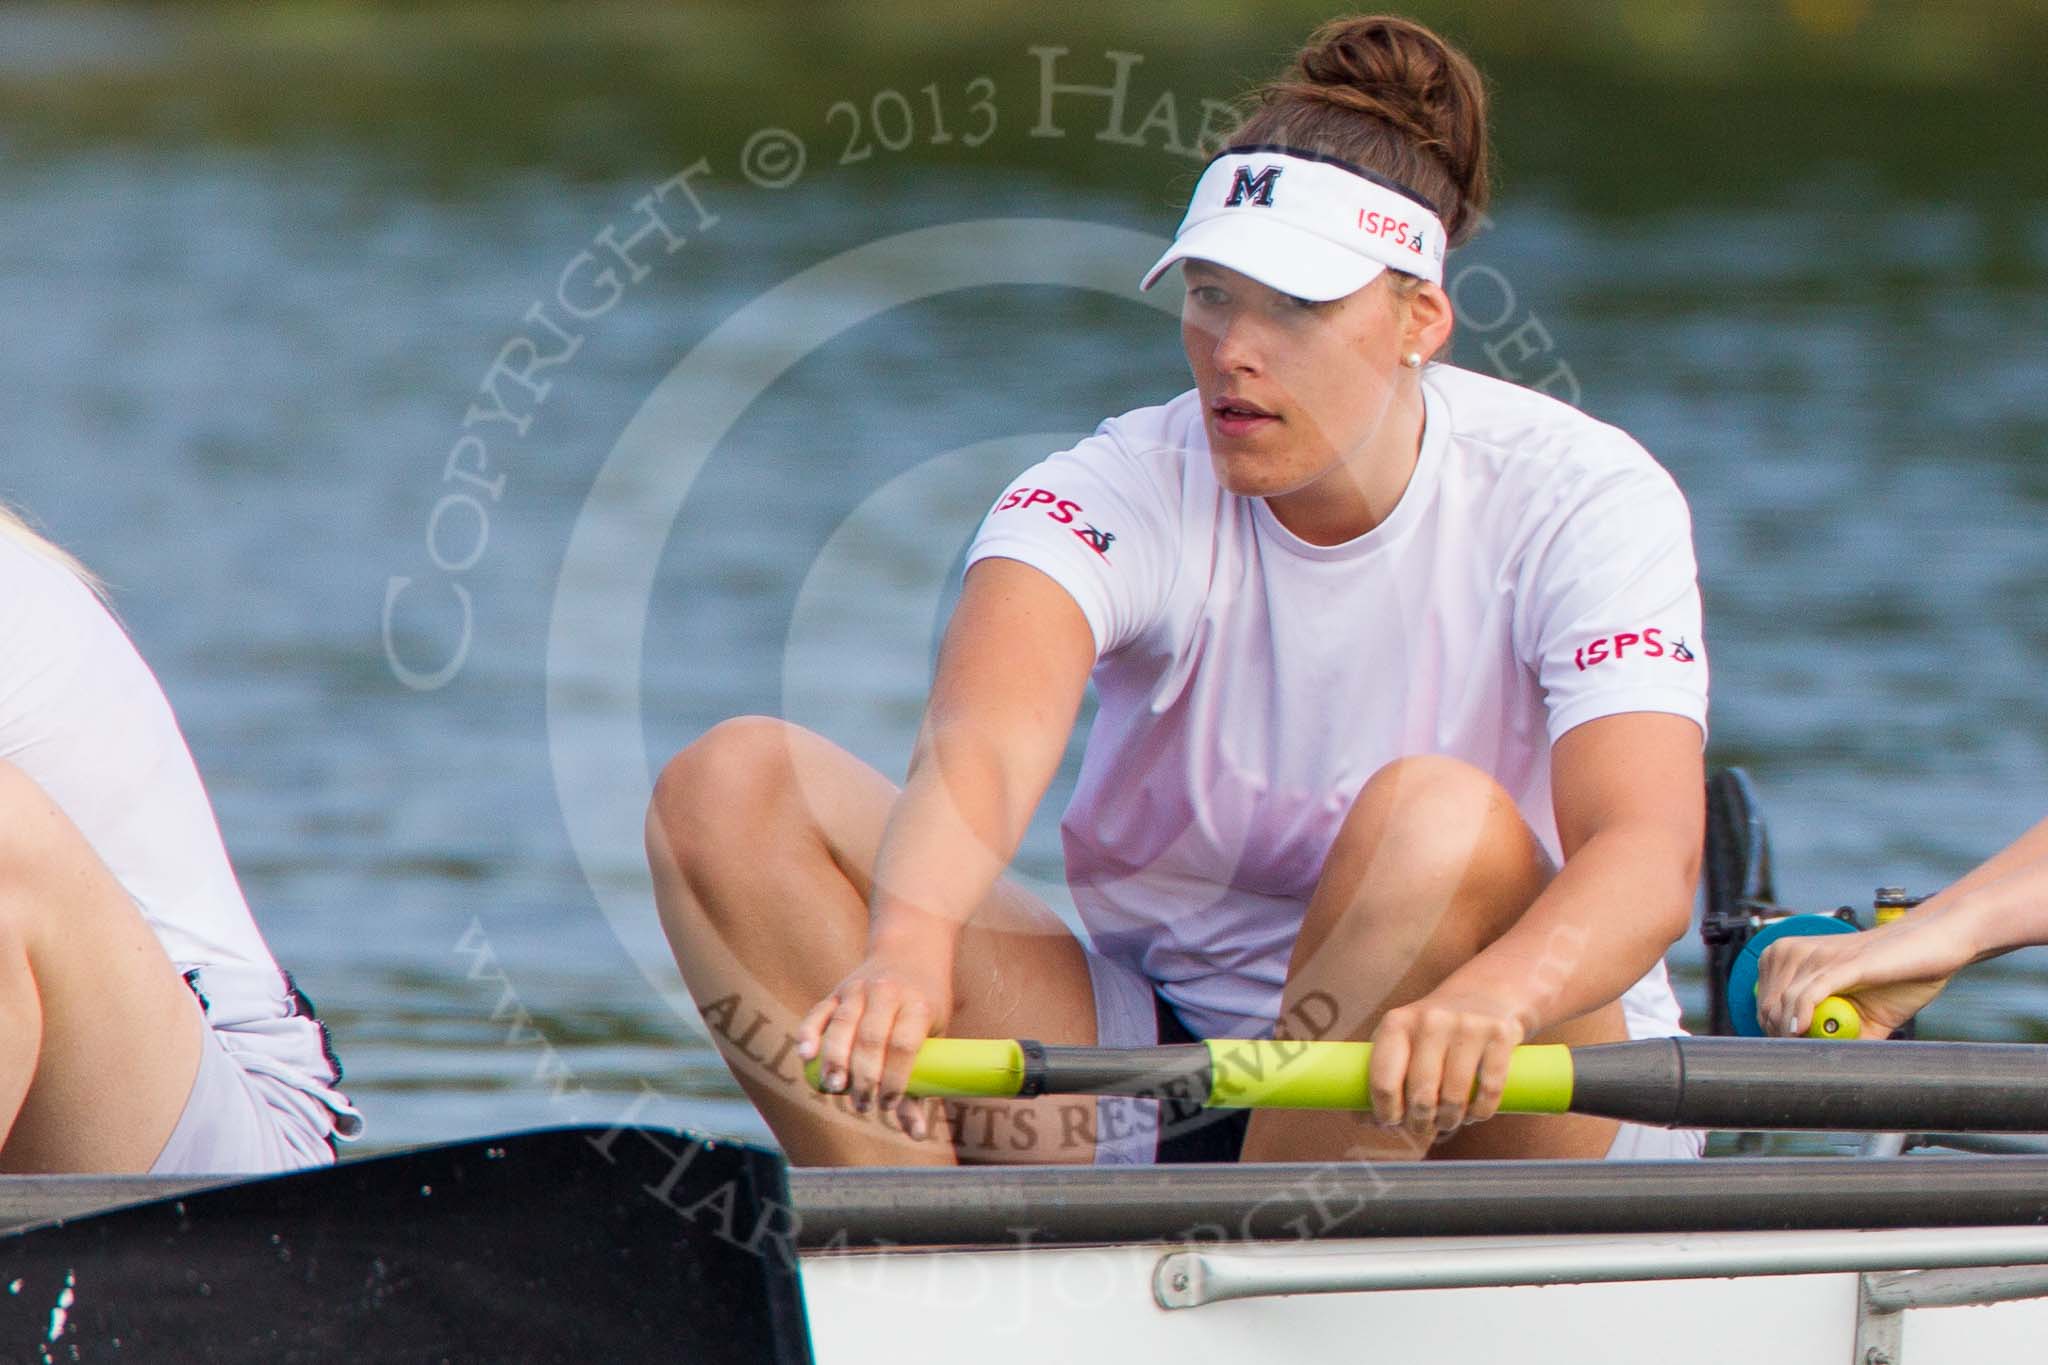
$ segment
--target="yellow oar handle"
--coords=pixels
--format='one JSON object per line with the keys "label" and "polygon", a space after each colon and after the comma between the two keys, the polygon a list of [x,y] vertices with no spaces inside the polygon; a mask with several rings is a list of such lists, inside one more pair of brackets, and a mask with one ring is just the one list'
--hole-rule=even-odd
{"label": "yellow oar handle", "polygon": [[[1768,1032],[1757,1012],[1763,957],[1785,938],[1828,937],[1855,933],[1854,926],[1833,915],[1803,914],[1776,919],[1755,930],[1732,965],[1723,992],[1733,1030],[1741,1036],[1763,1036]],[[1805,1037],[1824,1040],[1847,1040],[1860,1038],[1862,1030],[1861,1014],[1850,1000],[1832,995],[1819,1003],[1805,1032]]]}
{"label": "yellow oar handle", "polygon": [[[1370,1109],[1370,1043],[1219,1039],[1206,1042],[1207,1067],[1163,1060],[1157,1066],[1128,1060],[1115,1080],[1106,1074],[1091,1049],[1037,1049],[1044,1070],[1034,1087],[1061,1093],[1159,1093],[1206,1072],[1206,1104],[1215,1108]],[[937,1038],[924,1042],[908,1083],[911,1096],[1012,1097],[1027,1089],[1029,1059],[1020,1041]],[[1550,1115],[1570,1110],[1574,1067],[1570,1049],[1562,1045],[1529,1045],[1516,1048],[1509,1064],[1501,1112]],[[1137,1051],[1124,1057],[1186,1058],[1186,1046]],[[1079,1063],[1088,1074],[1080,1090],[1070,1087],[1067,1068]],[[821,1084],[816,1061],[805,1068],[813,1088]]]}
{"label": "yellow oar handle", "polygon": [[1861,1037],[1862,1023],[1860,1012],[1851,1000],[1838,996],[1828,996],[1817,1006],[1805,1034],[1808,1038],[1842,1040],[1853,1040]]}
{"label": "yellow oar handle", "polygon": [[[1352,1042],[1304,1042],[1220,1039],[1207,1042],[1212,1062],[1211,1107],[1234,1107],[1369,1110],[1371,1044]],[[1509,1113],[1552,1114],[1568,1112],[1572,1099],[1573,1067],[1570,1049],[1563,1045],[1527,1045],[1516,1048],[1510,1061],[1500,1111]]]}
{"label": "yellow oar handle", "polygon": [[[923,1043],[909,1079],[908,1094],[921,1097],[1009,1097],[1017,1094],[1024,1080],[1024,1054],[1020,1042],[1011,1038],[1000,1040],[933,1038]],[[823,1090],[819,1061],[814,1058],[805,1065],[805,1074],[812,1088]]]}

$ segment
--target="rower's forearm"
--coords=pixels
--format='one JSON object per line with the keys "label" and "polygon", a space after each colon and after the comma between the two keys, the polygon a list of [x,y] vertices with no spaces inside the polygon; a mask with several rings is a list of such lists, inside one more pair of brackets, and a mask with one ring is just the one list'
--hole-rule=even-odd
{"label": "rower's forearm", "polygon": [[904,788],[890,814],[877,855],[871,908],[871,937],[954,938],[994,886],[1020,844],[1038,796],[999,745],[971,726],[953,725],[922,731]]}
{"label": "rower's forearm", "polygon": [[2026,945],[2048,942],[2048,819],[2034,825],[2016,841],[1913,909],[1898,928],[1939,923],[1967,955],[1947,965],[1949,972]]}
{"label": "rower's forearm", "polygon": [[1980,961],[2027,945],[2048,943],[2048,855],[2026,862],[2008,863],[2002,874],[1989,879],[1974,879],[1968,889],[1958,894],[1952,890],[1910,914],[1909,919],[1936,914],[1960,917],[1972,953],[1970,961]]}
{"label": "rower's forearm", "polygon": [[1679,847],[1662,831],[1619,828],[1590,837],[1510,930],[1452,975],[1443,988],[1477,992],[1508,1002],[1530,1035],[1614,1001],[1648,971],[1689,927],[1698,871],[1696,850]]}
{"label": "rower's forearm", "polygon": [[1974,891],[2016,873],[2048,864],[2048,819],[2034,826],[2007,847],[1977,866],[1927,901],[1929,906],[1940,906],[1967,896]]}

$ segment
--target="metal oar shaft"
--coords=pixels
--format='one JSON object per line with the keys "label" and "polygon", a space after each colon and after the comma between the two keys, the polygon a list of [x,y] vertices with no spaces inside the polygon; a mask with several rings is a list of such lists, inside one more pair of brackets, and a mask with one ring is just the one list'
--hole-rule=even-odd
{"label": "metal oar shaft", "polygon": [[[1686,1037],[1583,1047],[1531,1046],[1516,1049],[1501,1110],[1508,1113],[1578,1113],[1666,1127],[2021,1132],[2048,1132],[2048,1047],[2003,1044],[1807,1041]],[[1132,1049],[1074,1048],[1005,1041],[935,1039],[927,1043],[912,1077],[912,1094],[957,1096],[1030,1096],[1043,1093],[1132,1095],[1220,1107],[1363,1109],[1369,1107],[1369,1043],[1232,1040]]]}

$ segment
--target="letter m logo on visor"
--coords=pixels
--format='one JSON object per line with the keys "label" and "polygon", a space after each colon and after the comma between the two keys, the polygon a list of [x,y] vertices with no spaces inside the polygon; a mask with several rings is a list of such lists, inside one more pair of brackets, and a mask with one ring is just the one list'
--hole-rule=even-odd
{"label": "letter m logo on visor", "polygon": [[1277,165],[1267,165],[1254,176],[1249,167],[1237,167],[1225,203],[1225,207],[1236,207],[1249,202],[1255,205],[1269,207],[1273,206],[1274,187],[1284,167]]}

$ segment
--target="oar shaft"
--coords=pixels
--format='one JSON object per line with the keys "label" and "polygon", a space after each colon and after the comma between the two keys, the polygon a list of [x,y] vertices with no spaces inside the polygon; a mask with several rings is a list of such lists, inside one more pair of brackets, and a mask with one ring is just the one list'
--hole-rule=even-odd
{"label": "oar shaft", "polygon": [[[2006,1044],[1811,1041],[1684,1037],[1583,1047],[1529,1046],[1515,1050],[1502,1113],[1577,1113],[1660,1126],[1738,1129],[2048,1132],[2048,1047]],[[913,1095],[1009,1097],[1044,1093],[1133,1095],[1220,1107],[1368,1109],[1370,1044],[1234,1039],[1134,1049],[1069,1048],[1008,1040],[933,1039],[926,1043],[910,1081]]]}
{"label": "oar shaft", "polygon": [[1574,1048],[1573,1111],[1660,1126],[1735,1129],[1907,1131],[2048,1132],[2048,1048],[2030,1045],[1888,1041],[1858,1042],[1683,1037]]}

